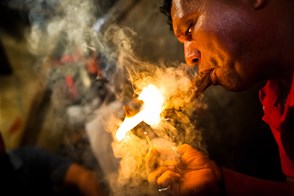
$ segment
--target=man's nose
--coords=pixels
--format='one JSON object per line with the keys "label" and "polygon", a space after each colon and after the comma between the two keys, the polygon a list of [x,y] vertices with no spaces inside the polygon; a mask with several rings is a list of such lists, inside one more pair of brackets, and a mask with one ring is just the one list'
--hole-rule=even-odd
{"label": "man's nose", "polygon": [[184,44],[184,50],[185,60],[188,65],[193,66],[197,66],[200,60],[201,56],[201,54],[199,50],[195,47],[193,47],[193,43],[190,41],[185,41]]}

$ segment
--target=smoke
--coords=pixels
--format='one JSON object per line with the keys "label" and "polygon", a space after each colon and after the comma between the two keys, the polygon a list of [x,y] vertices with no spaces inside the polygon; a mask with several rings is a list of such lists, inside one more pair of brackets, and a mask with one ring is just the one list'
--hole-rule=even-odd
{"label": "smoke", "polygon": [[[31,26],[26,31],[26,38],[28,46],[28,50],[36,57],[35,69],[39,74],[42,81],[51,92],[51,100],[53,109],[57,116],[65,116],[70,115],[68,119],[69,126],[79,126],[85,123],[86,117],[91,114],[96,107],[102,104],[106,97],[109,89],[106,77],[110,77],[114,70],[114,64],[110,63],[111,55],[109,57],[104,54],[110,54],[112,53],[105,42],[107,41],[102,32],[97,31],[94,27],[98,19],[98,15],[103,19],[103,13],[99,6],[99,1],[93,0],[65,0],[61,1],[57,0],[27,0],[23,1],[17,0],[11,0],[11,6],[23,11]],[[96,77],[102,77],[97,80]]]}
{"label": "smoke", "polygon": [[[115,181],[121,187],[114,191],[119,195],[122,194],[122,190],[136,189],[140,194],[159,193],[147,183],[147,164],[145,158],[151,146],[163,146],[167,143],[171,146],[177,146],[181,144],[187,143],[204,152],[205,152],[205,145],[202,138],[201,133],[197,126],[197,121],[206,108],[203,95],[196,99],[192,99],[195,93],[195,87],[191,80],[196,75],[195,70],[188,69],[185,65],[176,66],[163,63],[153,64],[139,59],[133,50],[137,34],[129,29],[112,26],[106,32],[106,37],[113,49],[111,54],[116,63],[116,70],[113,76],[111,84],[115,87],[116,100],[111,107],[105,105],[97,110],[94,120],[88,124],[87,129],[97,133],[100,128],[111,134],[112,138],[112,150],[119,163],[116,168],[118,171]],[[162,120],[157,127],[151,127],[143,122],[133,129],[124,140],[119,141],[115,138],[115,134],[125,115],[123,111],[123,105],[127,104],[137,97],[148,84],[153,84],[158,87],[165,97],[165,102],[163,111],[161,115]],[[91,142],[98,145],[98,140]],[[139,193],[133,192],[136,196]]]}
{"label": "smoke", "polygon": [[88,47],[93,47],[92,43],[95,39],[95,32],[91,29],[91,25],[95,19],[93,14],[94,12],[93,2],[90,0],[85,1],[79,0],[72,1],[68,0],[59,1],[53,0],[48,0],[32,1],[27,1],[27,6],[29,10],[28,17],[32,27],[29,30],[27,38],[30,45],[31,52],[38,55],[42,54],[46,56],[52,53],[58,47],[62,46],[63,51],[59,48],[60,55],[67,52],[71,49],[75,49],[77,46],[81,51],[86,51]]}
{"label": "smoke", "polygon": [[[151,146],[163,146],[167,143],[176,146],[187,143],[200,150],[205,151],[205,146],[200,131],[197,126],[198,119],[206,108],[203,95],[194,100],[192,98],[195,92],[194,85],[190,80],[196,75],[195,71],[187,68],[183,65],[167,65],[163,62],[153,63],[146,62],[139,58],[134,50],[137,38],[136,33],[127,28],[122,28],[115,25],[109,26],[104,32],[97,32],[93,27],[97,18],[95,18],[95,3],[91,0],[65,0],[61,1],[53,0],[46,0],[34,1],[27,1],[31,26],[27,33],[27,38],[31,52],[39,57],[40,63],[38,63],[39,69],[51,70],[45,76],[49,86],[52,90],[52,96],[55,118],[66,118],[70,131],[79,128],[85,128],[91,149],[107,180],[114,195],[127,195],[139,191],[132,195],[150,194],[155,195],[159,192],[147,182],[147,164],[145,158]],[[162,120],[157,127],[151,127],[144,123],[140,124],[131,131],[127,138],[120,142],[116,141],[115,134],[117,129],[125,116],[123,106],[133,100],[149,84],[154,84],[163,92],[165,99],[164,109],[161,115]],[[100,74],[106,78],[105,80],[95,80],[85,73],[85,65],[93,56],[99,60]],[[63,87],[66,79],[67,87]]]}
{"label": "smoke", "polygon": [[[188,68],[184,64],[180,65],[166,65],[165,63],[161,62],[154,64],[139,59],[133,50],[136,38],[136,34],[129,29],[122,29],[117,27],[113,27],[108,32],[107,36],[111,36],[113,41],[117,47],[116,53],[117,59],[116,64],[117,68],[115,76],[115,80],[117,99],[121,100],[123,104],[126,104],[138,96],[141,91],[149,84],[153,84],[159,88],[164,95],[166,101],[164,107],[164,114],[162,114],[166,120],[157,131],[159,135],[167,129],[169,129],[169,135],[179,144],[183,142],[191,144],[195,137],[193,135],[195,127],[195,121],[202,113],[206,108],[203,95],[196,99],[192,99],[195,93],[195,84],[192,83],[191,79],[196,76],[196,71]],[[170,125],[177,129],[176,133],[172,132]],[[179,131],[183,131],[183,135],[179,137]],[[201,147],[200,144],[195,147]],[[188,132],[192,134],[187,134]]]}

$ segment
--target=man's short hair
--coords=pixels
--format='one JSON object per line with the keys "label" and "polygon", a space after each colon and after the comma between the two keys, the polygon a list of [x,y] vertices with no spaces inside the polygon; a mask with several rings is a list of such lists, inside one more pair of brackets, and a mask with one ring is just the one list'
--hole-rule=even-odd
{"label": "man's short hair", "polygon": [[167,16],[168,20],[168,23],[170,26],[171,31],[173,29],[172,27],[172,23],[171,12],[172,0],[163,0],[162,5],[160,8],[160,10],[163,14]]}

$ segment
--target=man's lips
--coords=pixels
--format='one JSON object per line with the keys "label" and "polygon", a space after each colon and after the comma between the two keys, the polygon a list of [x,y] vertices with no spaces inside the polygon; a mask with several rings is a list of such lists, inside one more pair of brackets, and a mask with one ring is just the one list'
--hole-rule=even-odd
{"label": "man's lips", "polygon": [[212,85],[217,85],[218,83],[216,72],[216,70],[214,69],[210,69],[208,70],[204,70],[200,71],[199,69],[199,74],[209,74],[210,76],[210,80],[211,78]]}

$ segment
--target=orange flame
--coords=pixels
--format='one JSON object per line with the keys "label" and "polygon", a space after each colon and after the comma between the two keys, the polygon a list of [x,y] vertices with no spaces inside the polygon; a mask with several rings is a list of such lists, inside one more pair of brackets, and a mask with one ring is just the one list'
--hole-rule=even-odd
{"label": "orange flame", "polygon": [[161,114],[164,101],[164,97],[160,90],[155,86],[153,85],[147,85],[149,86],[145,87],[139,96],[138,99],[143,101],[144,103],[141,111],[140,111],[135,115],[131,117],[126,117],[123,122],[118,129],[116,133],[116,137],[118,141],[119,141],[123,140],[127,132],[138,125],[139,123],[143,121],[149,125],[151,126],[155,126],[159,124],[160,120],[161,120],[160,115]]}

